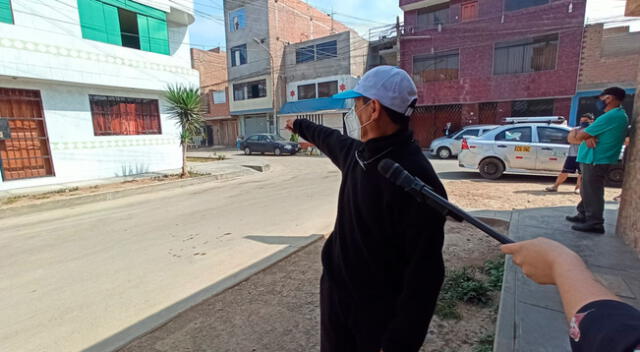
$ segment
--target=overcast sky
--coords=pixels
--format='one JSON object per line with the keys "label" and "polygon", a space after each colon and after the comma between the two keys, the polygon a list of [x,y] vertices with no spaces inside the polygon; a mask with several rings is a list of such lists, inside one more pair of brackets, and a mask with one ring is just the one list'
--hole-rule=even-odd
{"label": "overcast sky", "polygon": [[[367,34],[368,28],[395,23],[396,16],[402,16],[402,11],[398,8],[398,0],[309,0],[308,3],[327,13],[334,12],[335,19],[353,28],[362,34]],[[224,29],[223,0],[195,0],[196,16],[196,22],[190,27],[192,47],[207,49],[219,46],[225,47]],[[624,24],[632,24],[632,30],[640,30],[640,21],[623,17],[625,4],[625,0],[588,0],[587,11],[587,22],[591,23],[598,22],[607,22],[612,26]]]}

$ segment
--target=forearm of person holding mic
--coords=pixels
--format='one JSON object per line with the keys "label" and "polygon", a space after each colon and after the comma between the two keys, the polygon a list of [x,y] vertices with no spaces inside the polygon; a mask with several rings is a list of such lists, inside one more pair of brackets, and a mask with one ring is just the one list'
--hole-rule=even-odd
{"label": "forearm of person holding mic", "polygon": [[557,286],[567,319],[570,323],[570,340],[573,351],[600,351],[623,352],[640,350],[640,311],[626,304],[597,281],[582,259],[574,252],[557,242],[544,238],[536,239],[502,246],[501,251],[512,256],[513,263],[522,268],[525,275],[539,284]]}

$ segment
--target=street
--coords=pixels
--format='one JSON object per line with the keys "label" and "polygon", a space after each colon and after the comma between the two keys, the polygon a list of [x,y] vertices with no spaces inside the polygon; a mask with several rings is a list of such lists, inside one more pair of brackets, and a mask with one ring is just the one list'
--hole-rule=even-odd
{"label": "street", "polygon": [[[312,234],[324,234],[330,231],[335,215],[340,173],[326,157],[286,157],[233,155],[232,158],[265,158],[272,166],[272,171],[225,182],[212,182],[186,188],[129,197],[122,199],[3,219],[0,243],[3,253],[0,259],[0,351],[76,351],[86,349],[103,350],[143,332],[156,322],[187,307],[184,300],[193,295],[205,296],[221,288],[214,286],[232,275],[279,254],[284,255],[283,249],[304,245]],[[479,179],[478,173],[458,169],[456,160],[431,160],[443,179]]]}
{"label": "street", "polygon": [[339,174],[327,158],[285,157],[266,157],[273,167],[271,172],[225,182],[212,182],[175,191],[128,197],[124,199],[5,219],[0,234],[0,320],[0,351],[76,351],[86,349],[232,274],[272,255],[288,246],[303,243],[309,235],[327,233],[331,228],[335,214]]}

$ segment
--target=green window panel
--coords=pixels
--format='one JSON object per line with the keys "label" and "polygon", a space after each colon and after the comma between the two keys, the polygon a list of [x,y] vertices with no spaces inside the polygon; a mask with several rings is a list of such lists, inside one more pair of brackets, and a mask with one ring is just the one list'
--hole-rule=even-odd
{"label": "green window panel", "polygon": [[3,22],[13,24],[13,18],[10,0],[0,0],[0,22]]}
{"label": "green window panel", "polygon": [[118,14],[118,8],[96,0],[78,0],[78,4],[82,33],[84,38],[118,45],[122,45],[119,19]]}
{"label": "green window panel", "polygon": [[143,50],[167,55],[170,53],[169,49],[168,30],[166,21],[138,14],[137,18],[138,20],[138,27],[140,38],[140,49]]}

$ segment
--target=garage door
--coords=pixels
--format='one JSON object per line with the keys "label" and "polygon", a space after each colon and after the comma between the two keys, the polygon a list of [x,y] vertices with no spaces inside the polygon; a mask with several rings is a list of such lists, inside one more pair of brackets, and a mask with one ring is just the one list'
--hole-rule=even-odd
{"label": "garage door", "polygon": [[245,117],[244,121],[245,125],[245,129],[246,137],[255,134],[266,133],[270,132],[268,130],[267,120],[265,116],[257,116],[253,117]]}
{"label": "garage door", "polygon": [[0,118],[7,120],[10,131],[9,138],[0,140],[0,158],[3,181],[53,175],[53,170],[42,105],[39,91],[0,88]]}

